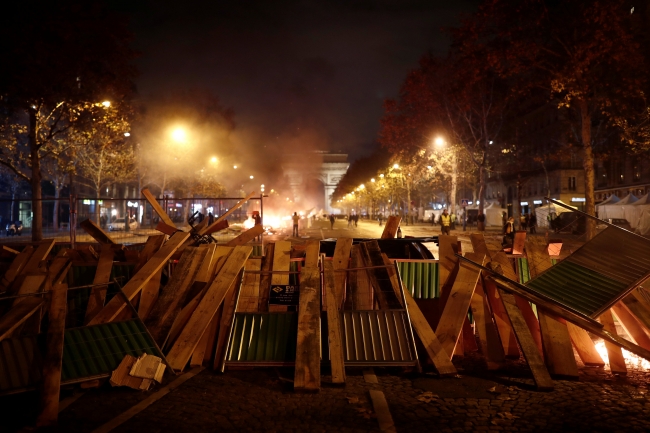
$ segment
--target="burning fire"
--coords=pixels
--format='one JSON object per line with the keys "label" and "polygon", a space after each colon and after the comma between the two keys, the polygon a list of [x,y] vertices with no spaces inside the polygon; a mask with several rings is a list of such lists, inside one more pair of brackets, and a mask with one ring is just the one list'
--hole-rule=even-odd
{"label": "burning fire", "polygon": [[[290,216],[281,217],[270,215],[265,214],[263,217],[263,224],[265,228],[271,227],[269,228],[279,229],[285,226],[288,226],[291,219]],[[248,230],[254,226],[254,221],[252,218],[248,218],[243,223],[243,227]]]}
{"label": "burning fire", "polygon": [[[650,370],[650,361],[640,357],[622,348],[622,353],[625,360],[626,366],[629,368],[643,370]],[[600,339],[595,344],[596,349],[602,358],[605,363],[609,364],[608,355],[604,340]]]}

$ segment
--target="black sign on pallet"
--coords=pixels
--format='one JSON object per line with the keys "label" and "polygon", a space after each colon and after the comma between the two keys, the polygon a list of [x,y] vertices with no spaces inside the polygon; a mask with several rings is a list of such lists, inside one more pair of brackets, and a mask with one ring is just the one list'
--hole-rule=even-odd
{"label": "black sign on pallet", "polygon": [[299,304],[299,285],[272,285],[271,287],[269,299],[269,304],[277,305],[296,306]]}

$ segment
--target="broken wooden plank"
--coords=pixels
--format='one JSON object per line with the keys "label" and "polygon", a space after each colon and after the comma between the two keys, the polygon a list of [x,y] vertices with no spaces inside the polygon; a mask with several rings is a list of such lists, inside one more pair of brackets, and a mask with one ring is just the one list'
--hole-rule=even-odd
{"label": "broken wooden plank", "polygon": [[524,254],[524,249],[526,244],[526,240],[527,232],[524,230],[520,230],[515,232],[512,249],[512,255],[520,255]]}
{"label": "broken wooden plank", "polygon": [[40,399],[40,409],[36,424],[39,427],[55,425],[58,418],[58,413],[63,352],[66,310],[67,310],[67,296],[68,286],[64,284],[54,286],[50,293],[49,324],[47,333],[46,354],[43,364],[43,381]]}
{"label": "broken wooden plank", "polygon": [[[178,314],[202,262],[211,260],[207,256],[208,250],[190,247],[184,251],[171,279],[163,289],[156,304],[149,315],[143,322],[154,340],[161,347],[166,339],[175,317]],[[212,246],[213,250],[217,246]]]}
{"label": "broken wooden plank", "polygon": [[84,321],[85,325],[100,312],[104,305],[106,293],[112,270],[114,253],[112,249],[108,248],[101,248],[100,256],[93,281],[93,287],[90,293]]}
{"label": "broken wooden plank", "polygon": [[[348,272],[348,279],[350,286],[351,299],[354,310],[373,310],[374,306],[374,294],[366,270],[362,269]],[[352,245],[351,250],[351,266],[353,269],[358,268],[362,268],[365,266],[363,260],[360,245]]]}
{"label": "broken wooden plank", "polygon": [[[131,279],[121,290],[130,302],[167,262],[174,253],[191,234],[183,232],[176,232],[169,240]],[[124,299],[120,296],[117,296],[112,299],[106,305],[88,324],[91,325],[105,323],[112,321],[126,306]]]}
{"label": "broken wooden plank", "polygon": [[650,351],[650,338],[643,328],[643,326],[622,302],[619,302],[612,307],[612,311],[625,331],[634,341],[638,345]]}
{"label": "broken wooden plank", "polygon": [[[453,354],[461,332],[464,319],[469,309],[472,296],[477,285],[480,276],[480,272],[476,267],[464,262],[460,264],[458,274],[453,285],[436,330],[436,334],[446,353]],[[467,253],[466,257],[476,263],[483,263],[485,256],[474,253]]]}
{"label": "broken wooden plank", "polygon": [[40,309],[44,302],[44,300],[40,297],[27,297],[19,303],[11,308],[4,316],[0,317],[0,341],[11,336],[14,331],[30,317]]}
{"label": "broken wooden plank", "polygon": [[339,237],[336,242],[335,249],[332,260],[334,270],[335,282],[335,288],[337,304],[341,309],[345,301],[347,273],[342,271],[348,268],[350,261],[350,257],[353,240],[352,238],[347,238]]}
{"label": "broken wooden plank", "polygon": [[259,236],[264,232],[263,225],[254,225],[253,227],[241,233],[240,235],[225,244],[232,247],[245,244]]}
{"label": "broken wooden plank", "polygon": [[2,245],[0,248],[1,251],[4,256],[14,256],[14,258],[20,254],[20,251],[16,250],[5,245]]}
{"label": "broken wooden plank", "polygon": [[473,295],[471,299],[471,309],[477,333],[481,344],[482,352],[486,359],[488,370],[494,370],[503,366],[505,359],[504,349],[493,321],[491,320],[492,314],[489,307],[489,303],[480,278]]}
{"label": "broken wooden plank", "polygon": [[[611,342],[605,341],[605,345],[608,353],[608,359],[611,371],[613,374],[624,375],[628,374],[621,348]],[[617,334],[616,327],[612,315],[611,310],[608,309],[601,314],[598,319],[602,324],[604,329],[610,333]]]}
{"label": "broken wooden plank", "polygon": [[596,349],[594,344],[587,332],[581,328],[571,323],[565,323],[574,347],[575,348],[583,363],[588,366],[596,366],[600,367],[605,365],[604,361]]}
{"label": "broken wooden plank", "polygon": [[401,222],[401,216],[389,216],[384,227],[381,237],[381,239],[391,239],[395,238],[399,227]]}
{"label": "broken wooden plank", "polygon": [[252,251],[252,246],[237,246],[229,256],[222,269],[217,275],[205,294],[167,356],[167,360],[171,368],[178,371],[183,370],[215,313],[223,301],[228,291],[239,274]]}
{"label": "broken wooden plank", "polygon": [[275,243],[273,258],[273,265],[272,270],[275,271],[286,272],[288,273],[273,274],[271,280],[271,286],[280,285],[285,285],[289,284],[289,276],[288,271],[290,270],[290,262],[291,242],[287,241],[281,241]]}
{"label": "broken wooden plank", "polygon": [[142,194],[152,207],[153,210],[159,217],[164,223],[171,227],[175,227],[175,224],[160,205],[155,197],[151,193],[148,188],[143,188],[141,191]]}
{"label": "broken wooden plank", "polygon": [[336,295],[336,278],[334,270],[334,264],[330,261],[325,261],[324,266],[325,276],[324,274],[327,308],[328,340],[329,346],[332,383],[337,384],[344,384],[346,380],[345,374],[344,355],[342,344],[342,333],[338,299]]}
{"label": "broken wooden plank", "polygon": [[[227,229],[229,225],[228,221],[225,219],[213,225],[203,234],[205,235],[209,235],[213,233],[219,232],[219,231]],[[206,221],[208,220],[203,220]]]}
{"label": "broken wooden plank", "polygon": [[90,219],[86,219],[80,223],[80,227],[86,231],[91,237],[101,244],[110,245],[118,245],[115,241],[95,223]]}
{"label": "broken wooden plank", "polygon": [[224,220],[231,214],[245,203],[251,198],[255,195],[255,192],[251,192],[250,194],[241,200],[232,207],[226,212],[222,215],[210,225],[205,227],[201,230],[199,232],[200,235],[205,235],[213,232],[215,227],[220,224]]}
{"label": "broken wooden plank", "polygon": [[406,290],[403,292],[409,316],[413,327],[424,346],[426,351],[434,366],[440,375],[453,375],[457,374],[457,370],[450,360],[452,356],[447,353],[442,345],[410,293]]}
{"label": "broken wooden plank", "polygon": [[294,383],[294,390],[304,392],[319,392],[321,377],[320,373],[321,347],[320,324],[320,314],[321,310],[320,303],[321,296],[320,291],[320,270],[316,268],[303,268],[300,277],[300,292],[298,314],[298,326]]}

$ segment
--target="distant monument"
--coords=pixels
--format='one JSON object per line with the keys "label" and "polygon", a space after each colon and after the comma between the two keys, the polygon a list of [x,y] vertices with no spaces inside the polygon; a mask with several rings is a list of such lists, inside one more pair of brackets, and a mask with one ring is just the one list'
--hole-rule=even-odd
{"label": "distant monument", "polygon": [[288,180],[293,196],[294,201],[303,205],[305,210],[313,207],[315,211],[323,210],[327,213],[335,212],[330,205],[330,198],[336,187],[350,165],[347,161],[347,154],[324,151],[313,151],[297,154],[284,154],[282,168],[285,176]]}

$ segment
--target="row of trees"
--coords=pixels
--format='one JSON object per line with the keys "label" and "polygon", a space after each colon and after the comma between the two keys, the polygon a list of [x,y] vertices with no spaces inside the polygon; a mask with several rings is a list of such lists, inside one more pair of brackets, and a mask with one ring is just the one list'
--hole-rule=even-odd
{"label": "row of trees", "polygon": [[[598,1],[582,0],[567,2],[548,0],[484,0],[476,13],[462,20],[459,27],[447,30],[453,40],[447,56],[424,55],[417,70],[410,72],[402,86],[398,100],[387,100],[380,135],[381,146],[391,154],[391,163],[406,165],[419,157],[419,168],[436,165],[423,155],[436,154],[432,142],[437,135],[445,138],[448,152],[461,156],[471,163],[470,173],[476,185],[480,213],[484,209],[487,172],[520,170],[524,160],[538,161],[540,169],[554,158],[562,158],[563,152],[578,152],[583,162],[586,190],[586,212],[595,215],[594,178],[594,158],[625,148],[629,151],[645,151],[648,147],[649,106],[646,100],[650,83],[647,76],[649,11],[645,5],[634,10],[623,0]],[[548,145],[541,147],[539,137],[532,139],[524,114],[543,106],[552,106],[560,114],[557,118],[562,130],[561,137],[548,137]],[[440,167],[441,179],[454,201],[455,178]],[[588,225],[588,236],[593,235],[594,225]]]}
{"label": "row of trees", "polygon": [[[43,238],[43,181],[51,182],[57,200],[65,186],[75,193],[82,184],[100,197],[109,185],[116,183],[137,184],[138,188],[155,184],[161,192],[171,187],[187,195],[217,196],[226,193],[213,172],[204,168],[201,163],[192,165],[192,170],[183,170],[176,160],[157,157],[169,151],[164,140],[151,139],[147,128],[153,126],[161,128],[160,110],[148,111],[134,105],[135,87],[133,83],[136,73],[133,62],[137,54],[130,46],[132,39],[126,18],[112,11],[100,2],[84,2],[72,0],[56,0],[44,3],[33,0],[26,0],[8,5],[0,16],[0,57],[6,67],[0,68],[0,181],[11,189],[13,200],[21,185],[29,184],[32,202],[32,239],[37,242]],[[226,134],[234,128],[231,112],[222,108],[215,97],[193,95],[191,105],[201,105],[202,116],[195,116],[195,122],[202,125],[217,123]],[[178,114],[179,108],[164,100],[161,106]],[[58,200],[54,201],[54,227],[58,226]],[[147,140],[146,149],[139,145],[141,139]]]}

